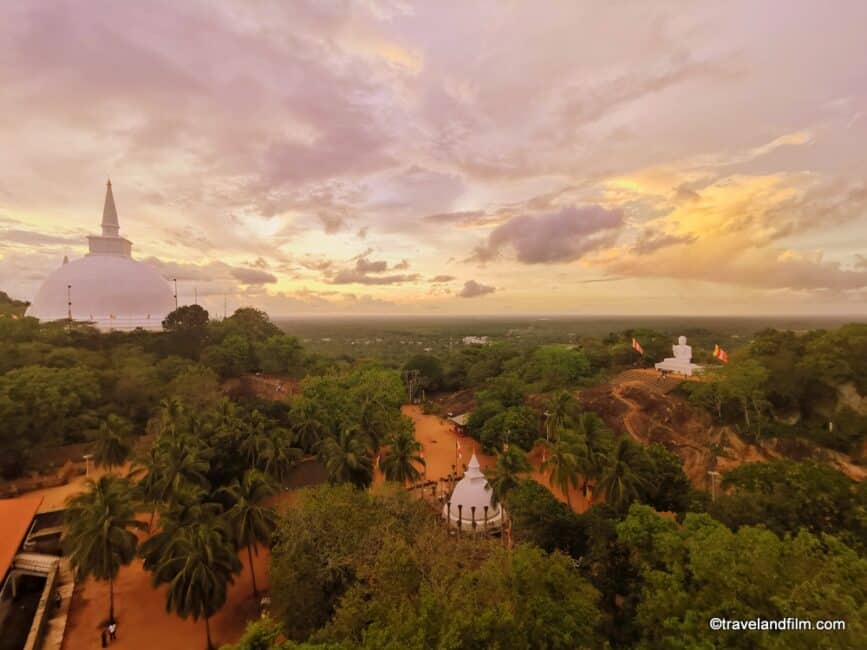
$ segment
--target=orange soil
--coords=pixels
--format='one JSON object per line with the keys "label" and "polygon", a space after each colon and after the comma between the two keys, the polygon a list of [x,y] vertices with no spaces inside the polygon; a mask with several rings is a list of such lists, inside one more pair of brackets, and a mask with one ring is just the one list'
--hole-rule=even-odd
{"label": "orange soil", "polygon": [[[460,441],[463,464],[467,463],[474,452],[483,470],[490,468],[494,465],[495,457],[482,453],[480,444],[472,438],[456,434],[451,424],[438,416],[424,414],[419,406],[407,405],[402,408],[404,414],[410,417],[414,422],[416,439],[423,445],[426,464],[426,479],[435,480],[448,476],[456,462],[456,442]],[[549,488],[556,498],[566,503],[565,494],[558,488],[550,485],[547,474],[543,474],[540,468],[542,460],[542,448],[536,448],[529,455],[533,471],[529,474],[532,479]],[[570,489],[570,498],[573,510],[579,513],[586,511],[592,504],[592,497],[584,498],[580,490]]]}
{"label": "orange soil", "polygon": [[[48,512],[63,509],[68,498],[84,491],[88,477],[81,475],[73,478],[65,485],[26,492],[27,496],[43,496],[43,502],[38,512]],[[105,469],[91,464],[89,472],[89,478],[96,480],[109,472]],[[126,476],[131,464],[127,463],[122,466],[113,468],[112,473],[122,476]]]}
{"label": "orange soil", "polygon": [[[143,570],[141,560],[136,560],[129,566],[122,568],[115,583],[115,611],[118,624],[118,638],[110,647],[129,650],[187,650],[206,647],[204,621],[185,620],[165,611],[165,586],[155,589],[151,586],[151,576]],[[419,406],[405,406],[402,411],[415,422],[415,435],[424,447],[427,480],[434,480],[447,476],[456,460],[456,441],[460,440],[463,458],[462,462],[467,463],[474,451],[483,469],[494,465],[494,457],[483,453],[479,445],[471,438],[457,435],[446,421],[434,415],[424,415]],[[100,647],[100,626],[108,616],[108,584],[90,579],[77,587],[71,608],[62,650],[89,650]],[[240,637],[249,621],[257,617],[257,604],[252,595],[252,586],[246,550],[239,554],[244,568],[229,588],[226,603],[211,620],[211,634],[216,645],[234,642]],[[83,478],[67,485],[34,493],[43,496],[61,507],[67,496],[83,490]],[[268,572],[269,550],[261,548],[253,558],[258,588],[263,591],[269,588]],[[566,502],[560,490],[549,485],[547,478],[540,470],[541,450],[536,448],[529,456],[534,469],[530,477],[551,489],[556,498]],[[591,504],[578,490],[571,490],[572,510],[583,513]],[[296,492],[286,491],[274,498],[274,505],[284,507],[293,501]],[[382,475],[377,470],[375,484],[382,483]]]}
{"label": "orange soil", "polygon": [[[184,620],[165,610],[166,586],[154,589],[151,584],[151,575],[143,570],[141,560],[136,560],[129,566],[122,568],[115,584],[115,612],[118,623],[117,640],[111,644],[112,648],[132,650],[189,650],[206,646],[204,621]],[[88,579],[83,585],[77,585],[62,646],[63,650],[89,650],[100,647],[100,626],[108,616],[108,583]],[[210,622],[212,638],[217,646],[236,641],[242,634],[248,622],[258,616],[257,602],[253,597],[247,551],[239,553],[244,568],[229,588],[226,603]],[[253,560],[258,588],[262,591],[269,587],[268,574],[269,551],[261,548]],[[292,501],[294,492],[281,492],[273,501],[276,506],[284,506]]]}

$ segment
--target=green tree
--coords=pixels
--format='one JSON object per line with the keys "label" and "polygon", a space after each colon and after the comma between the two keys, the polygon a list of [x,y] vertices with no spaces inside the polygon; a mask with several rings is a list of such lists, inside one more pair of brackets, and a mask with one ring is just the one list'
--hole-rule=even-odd
{"label": "green tree", "polygon": [[101,424],[96,436],[94,450],[94,457],[96,463],[109,469],[120,466],[126,461],[132,449],[131,439],[131,425],[127,420],[111,414]]}
{"label": "green tree", "polygon": [[255,347],[257,357],[262,370],[267,373],[282,374],[288,374],[294,376],[300,375],[303,369],[304,358],[302,346],[296,337],[279,334],[270,337]]}
{"label": "green tree", "polygon": [[[634,646],[640,648],[680,647],[773,648],[811,649],[821,647],[860,648],[867,633],[863,608],[867,594],[867,561],[830,534],[817,537],[803,531],[792,537],[781,538],[765,528],[745,526],[733,532],[706,514],[687,514],[682,526],[657,514],[649,506],[634,504],[625,520],[616,526],[619,540],[629,546],[631,561],[639,573],[640,583],[635,618],[642,636]],[[847,621],[846,629],[833,632],[817,631],[758,632],[712,631],[707,625],[710,618],[779,620],[789,616],[810,619],[842,619]]]}
{"label": "green tree", "polygon": [[586,499],[590,481],[598,481],[608,464],[613,445],[613,434],[597,414],[590,412],[582,412],[575,420],[575,428],[583,444],[580,446],[579,463],[583,478],[581,487],[583,495]]}
{"label": "green tree", "polygon": [[311,453],[316,451],[322,439],[327,434],[327,426],[324,421],[318,402],[306,396],[302,395],[294,401],[289,417],[292,428],[299,443],[306,452]]}
{"label": "green tree", "polygon": [[570,491],[573,487],[577,489],[580,476],[580,468],[579,453],[576,449],[581,443],[574,434],[564,431],[562,436],[555,442],[545,442],[545,459],[541,466],[542,471],[548,473],[551,483],[559,488],[565,496],[570,509],[572,508]]}
{"label": "green tree", "polygon": [[496,504],[504,501],[509,492],[518,486],[520,479],[520,474],[531,471],[531,466],[525,452],[516,446],[510,446],[503,451],[498,453],[494,467],[486,475],[492,491],[492,502]]}
{"label": "green tree", "polygon": [[444,377],[444,373],[442,365],[438,358],[434,356],[426,354],[419,354],[411,357],[405,364],[403,368],[404,371],[416,370],[419,372],[420,386],[430,391],[438,390],[442,385]]}
{"label": "green tree", "polygon": [[582,379],[590,374],[590,362],[581,350],[558,345],[547,345],[536,348],[532,354],[528,363],[524,370],[524,377],[530,381],[540,381],[545,388],[561,388],[574,385]]}
{"label": "green tree", "polygon": [[[762,388],[768,377],[768,371],[757,361],[750,359],[742,361],[729,363],[720,372],[721,382],[720,389],[724,398],[734,399],[739,405],[747,431],[753,431],[753,424],[759,425],[766,401]],[[755,414],[752,419],[750,413]]]}
{"label": "green tree", "polygon": [[546,414],[546,439],[557,439],[559,432],[576,414],[578,406],[578,401],[570,391],[560,390],[553,394],[548,403]]}
{"label": "green tree", "polygon": [[606,502],[618,511],[625,511],[633,501],[639,499],[646,484],[639,471],[642,460],[642,450],[638,445],[627,438],[621,438],[613,450],[607,466],[599,481],[597,487],[605,496]]}
{"label": "green tree", "polygon": [[210,500],[210,495],[197,485],[186,485],[177,492],[170,503],[159,503],[160,515],[158,530],[139,545],[139,554],[142,558],[145,570],[152,572],[156,570],[171,544],[183,530],[189,527],[206,523],[214,523],[223,512],[223,504]]}
{"label": "green tree", "polygon": [[336,486],[323,486],[307,489],[299,493],[298,501],[284,513],[278,525],[270,566],[272,610],[288,637],[298,640],[306,639],[330,620],[339,604],[361,575],[371,575],[370,570],[382,548],[385,535],[410,540],[432,524],[428,507],[401,489],[379,494],[354,489],[345,484]]}
{"label": "green tree", "polygon": [[276,489],[267,476],[255,470],[246,471],[241,480],[221,490],[231,505],[225,514],[238,548],[247,548],[254,597],[258,597],[258,592],[253,561],[253,553],[259,544],[269,545],[276,523],[276,514],[273,508],[263,505],[264,501],[275,493]]}
{"label": "green tree", "polygon": [[329,478],[331,484],[347,482],[359,487],[367,487],[372,483],[373,470],[372,455],[367,436],[356,427],[349,427],[341,430],[337,436],[327,436],[323,441],[321,446],[320,455]]}
{"label": "green tree", "polygon": [[208,335],[209,317],[208,311],[198,305],[185,305],[179,307],[167,315],[162,324],[167,334],[169,342],[169,348],[173,353],[192,358],[197,358]]}
{"label": "green tree", "polygon": [[207,646],[209,650],[214,647],[211,637],[209,619],[225,604],[228,585],[234,581],[234,575],[240,572],[241,564],[235,552],[231,534],[219,520],[215,522],[199,523],[182,529],[169,544],[153,575],[153,585],[168,584],[166,610],[176,612],[182,619],[192,615],[193,620],[204,618],[206,630]]}
{"label": "green tree", "polygon": [[423,474],[416,466],[425,466],[425,461],[422,455],[422,445],[415,439],[412,422],[404,418],[403,425],[392,436],[387,439],[387,448],[381,456],[380,466],[387,480],[398,482],[402,485],[417,482]]}
{"label": "green tree", "polygon": [[106,580],[109,584],[109,620],[114,622],[114,582],[121,567],[130,563],[135,556],[137,545],[137,537],[133,531],[145,529],[145,524],[135,519],[130,481],[108,474],[95,481],[88,479],[85,491],[68,500],[65,514],[66,532],[63,542],[64,548],[79,581],[89,576],[99,580]]}
{"label": "green tree", "polygon": [[219,344],[208,346],[202,351],[202,362],[210,367],[222,377],[236,377],[253,369],[254,363],[250,340],[242,334],[229,334]]}

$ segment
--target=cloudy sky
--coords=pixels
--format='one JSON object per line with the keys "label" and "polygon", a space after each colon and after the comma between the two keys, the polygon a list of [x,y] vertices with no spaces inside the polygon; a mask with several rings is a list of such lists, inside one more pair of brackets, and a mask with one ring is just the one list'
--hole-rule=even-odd
{"label": "cloudy sky", "polygon": [[27,299],[62,258],[86,253],[84,236],[98,228],[106,178],[111,176],[122,232],[134,242],[133,254],[179,280],[182,301],[196,289],[214,311],[249,303],[277,315],[300,313],[515,313],[638,314],[867,313],[867,2],[526,2],[152,1],[146,2],[5,0],[0,6],[0,289]]}

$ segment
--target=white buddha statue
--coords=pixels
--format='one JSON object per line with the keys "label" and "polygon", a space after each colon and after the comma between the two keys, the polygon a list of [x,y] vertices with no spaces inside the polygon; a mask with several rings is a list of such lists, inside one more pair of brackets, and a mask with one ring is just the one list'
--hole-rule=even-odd
{"label": "white buddha statue", "polygon": [[687,376],[691,376],[695,370],[701,370],[701,366],[691,363],[692,353],[692,348],[686,342],[687,340],[685,336],[679,336],[677,344],[672,346],[673,356],[655,364],[655,369],[665,372],[676,372]]}

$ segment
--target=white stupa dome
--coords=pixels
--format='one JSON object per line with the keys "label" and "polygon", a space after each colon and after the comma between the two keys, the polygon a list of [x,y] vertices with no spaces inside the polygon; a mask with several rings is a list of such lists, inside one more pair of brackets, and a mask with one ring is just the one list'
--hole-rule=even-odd
{"label": "white stupa dome", "polygon": [[88,237],[90,253],[82,259],[64,263],[46,278],[29,307],[27,314],[44,321],[71,318],[77,321],[91,321],[101,329],[161,329],[163,320],[174,308],[174,297],[169,285],[156,269],[131,257],[131,242],[120,236],[116,210],[110,180],[107,187],[102,224],[102,235]]}
{"label": "white stupa dome", "polygon": [[473,523],[474,519],[476,523],[475,531],[482,534],[485,529],[485,510],[487,506],[487,531],[494,531],[502,528],[504,511],[501,505],[492,505],[493,492],[480,468],[476,455],[473,454],[463,478],[458,482],[442,511],[443,518],[448,520],[449,526],[470,533],[474,532]]}

